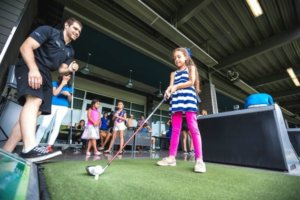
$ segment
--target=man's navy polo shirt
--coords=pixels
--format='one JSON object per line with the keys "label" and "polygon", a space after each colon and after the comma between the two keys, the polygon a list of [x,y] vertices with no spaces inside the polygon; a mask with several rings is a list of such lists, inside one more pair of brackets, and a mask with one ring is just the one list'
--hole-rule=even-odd
{"label": "man's navy polo shirt", "polygon": [[[34,50],[35,60],[43,77],[45,78],[48,85],[52,86],[51,81],[52,83],[50,71],[54,71],[58,69],[62,63],[69,65],[74,59],[74,51],[70,43],[66,45],[64,41],[63,35],[63,31],[54,28],[49,26],[40,26],[32,32],[29,36],[35,40],[40,44],[40,47]],[[26,64],[22,60],[20,64]]]}

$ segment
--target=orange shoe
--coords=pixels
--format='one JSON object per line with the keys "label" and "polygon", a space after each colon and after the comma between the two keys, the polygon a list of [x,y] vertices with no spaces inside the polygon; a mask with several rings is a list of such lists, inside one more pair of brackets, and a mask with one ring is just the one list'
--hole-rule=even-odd
{"label": "orange shoe", "polygon": [[48,145],[47,148],[48,153],[52,153],[54,151],[51,145]]}

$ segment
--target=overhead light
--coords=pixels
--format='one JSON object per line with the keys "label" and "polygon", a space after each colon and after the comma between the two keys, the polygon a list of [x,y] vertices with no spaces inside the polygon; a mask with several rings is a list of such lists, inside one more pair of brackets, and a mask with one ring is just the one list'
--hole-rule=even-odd
{"label": "overhead light", "polygon": [[249,94],[258,93],[259,93],[258,91],[243,81],[244,80],[239,79],[235,81],[234,80],[233,84],[238,87],[243,91]]}
{"label": "overhead light", "polygon": [[291,68],[287,68],[287,71],[290,77],[294,83],[297,87],[300,86],[299,80],[298,79],[293,69]]}
{"label": "overhead light", "polygon": [[88,56],[86,64],[81,70],[80,68],[80,72],[86,75],[90,73],[89,64],[90,56],[93,54],[89,53],[88,52]]}
{"label": "overhead light", "polygon": [[157,95],[158,99],[159,98],[163,97],[163,94],[161,90],[161,82],[158,83],[160,83],[159,86],[159,91]]}
{"label": "overhead light", "polygon": [[255,17],[257,17],[263,14],[263,11],[258,0],[246,0],[247,3],[250,8],[252,13],[254,16]]}
{"label": "overhead light", "polygon": [[133,83],[131,77],[132,70],[128,70],[130,71],[130,74],[128,82],[126,85],[127,88],[132,88],[133,87]]}

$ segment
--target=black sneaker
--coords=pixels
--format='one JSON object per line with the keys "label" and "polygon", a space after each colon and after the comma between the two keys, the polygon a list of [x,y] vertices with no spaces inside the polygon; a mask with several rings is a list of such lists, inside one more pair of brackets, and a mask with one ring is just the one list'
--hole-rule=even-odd
{"label": "black sneaker", "polygon": [[47,148],[43,147],[39,147],[37,146],[27,153],[21,153],[20,156],[21,157],[31,162],[38,162],[46,160],[62,154],[62,153],[63,152],[59,151],[48,152]]}

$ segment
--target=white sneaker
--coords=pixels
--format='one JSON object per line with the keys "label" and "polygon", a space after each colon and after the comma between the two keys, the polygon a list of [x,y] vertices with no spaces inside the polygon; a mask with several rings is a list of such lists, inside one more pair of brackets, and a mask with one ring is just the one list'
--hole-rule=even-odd
{"label": "white sneaker", "polygon": [[99,147],[98,150],[100,151],[104,150],[104,147]]}
{"label": "white sneaker", "polygon": [[157,162],[157,165],[162,166],[176,166],[176,160],[173,158],[165,157],[167,158],[164,158],[160,161]]}
{"label": "white sneaker", "polygon": [[206,167],[204,162],[202,161],[204,160],[197,160],[195,165],[194,168],[194,172],[202,173],[206,172]]}

